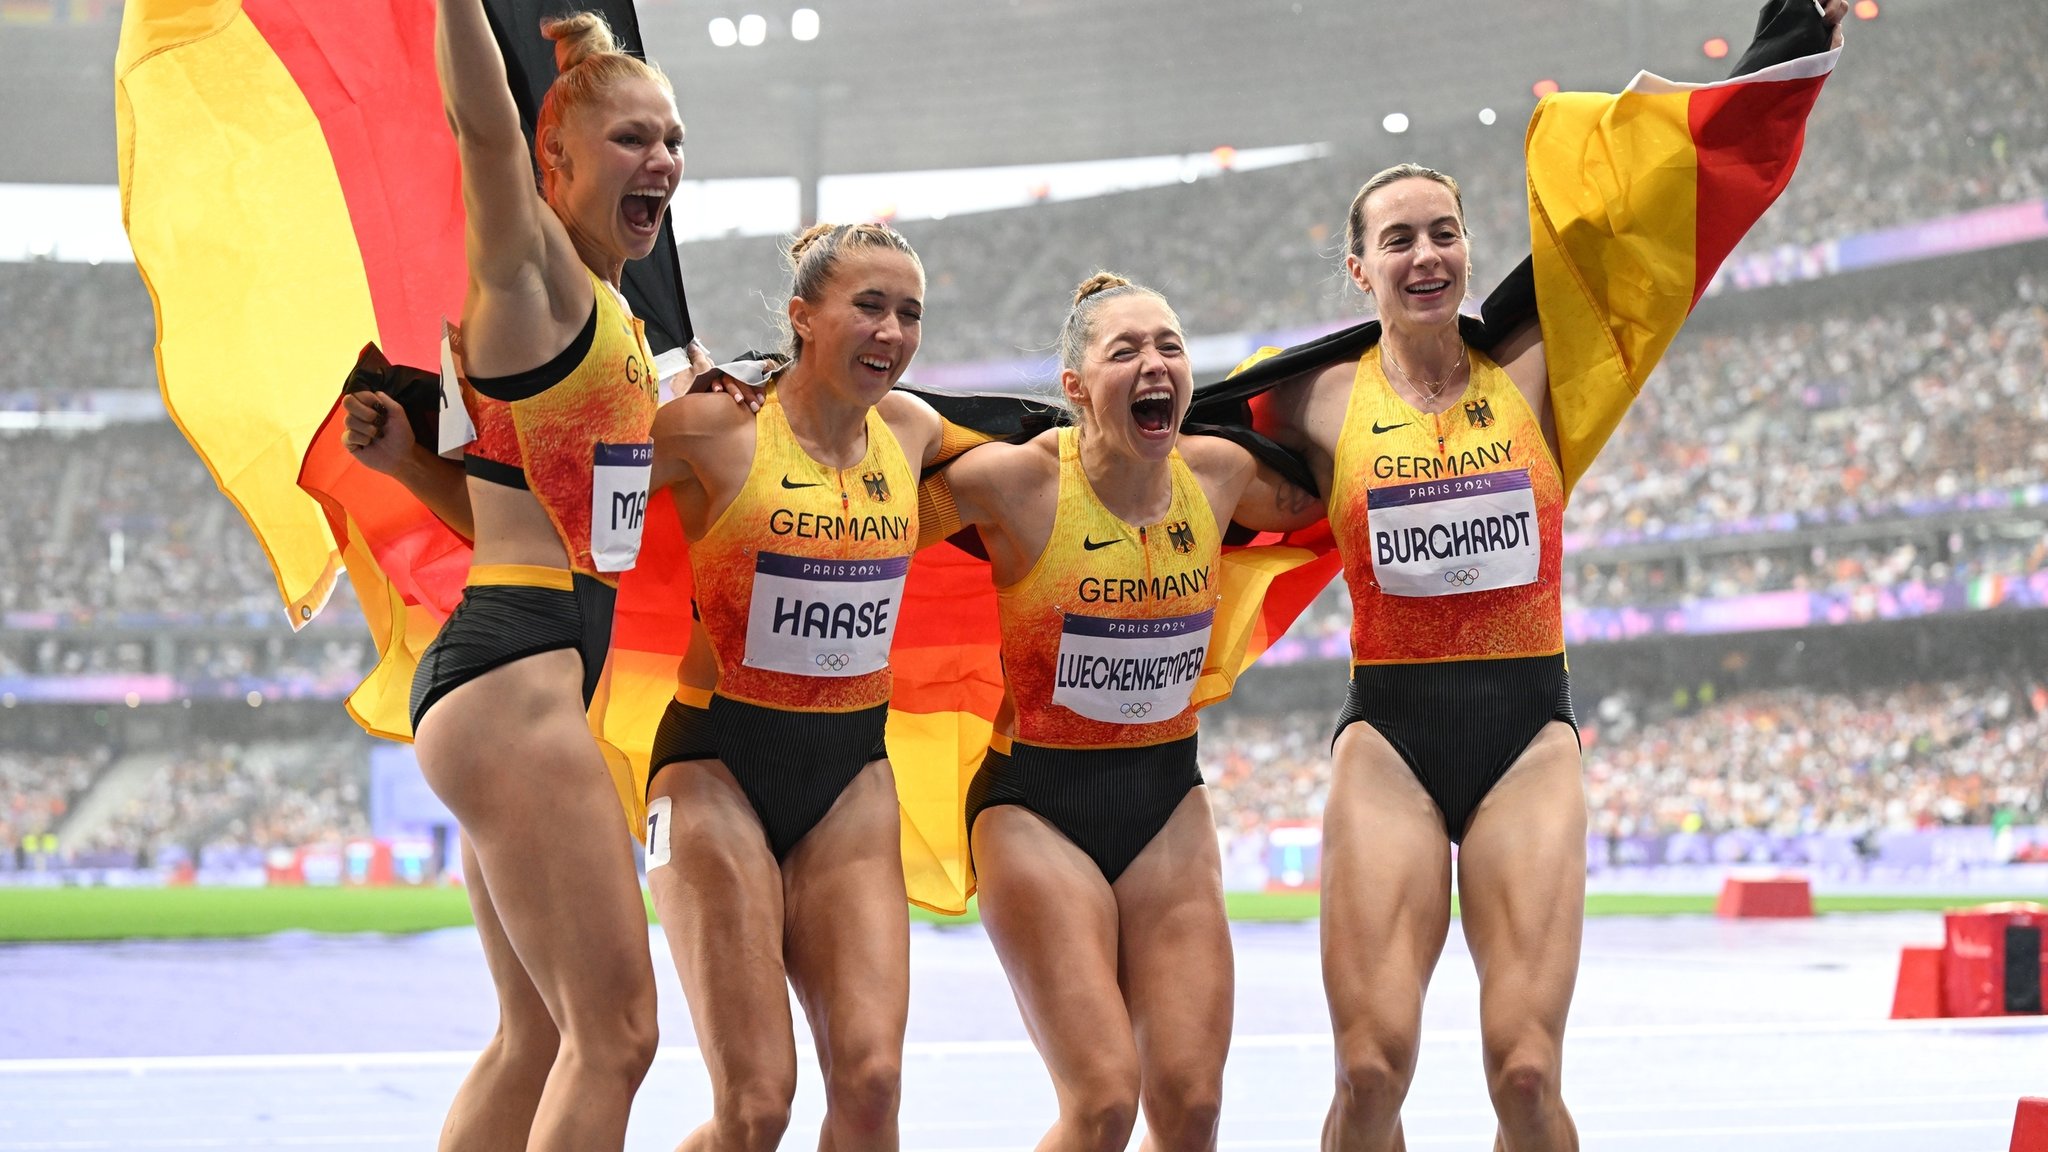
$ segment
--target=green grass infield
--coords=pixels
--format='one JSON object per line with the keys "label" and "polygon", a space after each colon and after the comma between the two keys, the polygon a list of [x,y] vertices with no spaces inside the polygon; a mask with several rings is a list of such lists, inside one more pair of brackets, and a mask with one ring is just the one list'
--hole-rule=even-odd
{"label": "green grass infield", "polygon": [[[169,938],[249,937],[288,931],[403,934],[467,925],[472,922],[464,891],[455,887],[360,889],[324,888],[0,888],[0,941],[17,942]],[[1587,898],[1587,915],[1699,915],[1713,912],[1714,896],[1594,894]],[[1815,902],[1819,913],[1932,911],[1991,902],[2003,897],[1972,896],[1819,896]],[[1320,903],[1313,893],[1234,893],[1226,897],[1231,918],[1240,921],[1305,921],[1316,917]],[[972,923],[976,916],[946,917],[912,908],[912,922],[945,925]]]}

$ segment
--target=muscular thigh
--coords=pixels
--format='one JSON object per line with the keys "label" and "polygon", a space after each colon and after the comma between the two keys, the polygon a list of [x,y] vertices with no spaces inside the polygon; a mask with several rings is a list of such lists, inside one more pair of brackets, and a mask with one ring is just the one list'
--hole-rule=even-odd
{"label": "muscular thigh", "polygon": [[669,764],[658,771],[650,788],[650,802],[659,812],[661,801],[667,800],[667,830],[657,825],[650,848],[649,887],[683,985],[700,1042],[713,1064],[781,1065],[795,1073],[783,953],[782,875],[749,802],[729,772],[716,760]]}
{"label": "muscular thigh", "polygon": [[1220,855],[1206,787],[1191,789],[1167,823],[1113,885],[1118,910],[1121,979],[1149,1084],[1156,1079],[1207,1081],[1220,1078],[1231,1030],[1234,978],[1233,957],[1221,883]]}
{"label": "muscular thigh", "polygon": [[884,1045],[900,1050],[908,1007],[909,958],[907,900],[901,859],[900,816],[893,776],[888,760],[870,762],[785,860],[783,872],[786,954],[792,983],[822,1045],[837,1049]]}
{"label": "muscular thigh", "polygon": [[1007,975],[1027,1027],[1057,1081],[1071,1084],[1099,1073],[1105,1061],[1132,1072],[1136,1059],[1119,980],[1118,906],[1116,896],[1091,857],[1045,820],[1020,805],[1001,805],[981,811],[972,833],[981,915]]}
{"label": "muscular thigh", "polygon": [[1439,956],[1448,930],[1451,880],[1449,841],[1436,805],[1395,750],[1369,724],[1355,723],[1346,727],[1334,748],[1331,792],[1325,808],[1321,868],[1323,955],[1326,990],[1340,1031],[1355,1020],[1379,1027],[1419,1028],[1422,992]]}
{"label": "muscular thigh", "polygon": [[1482,981],[1482,1008],[1514,1009],[1561,1030],[1577,972],[1584,911],[1586,844],[1585,804],[1579,748],[1570,726],[1556,721],[1546,727],[1480,805],[1462,842],[1458,865],[1461,914],[1466,937]]}

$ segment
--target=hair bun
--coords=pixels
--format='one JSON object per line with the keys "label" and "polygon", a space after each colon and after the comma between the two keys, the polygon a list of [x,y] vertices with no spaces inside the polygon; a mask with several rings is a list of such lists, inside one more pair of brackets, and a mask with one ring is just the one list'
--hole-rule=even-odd
{"label": "hair bun", "polygon": [[597,12],[585,11],[542,21],[541,30],[545,37],[556,42],[555,54],[558,73],[566,73],[592,56],[619,53],[620,47],[605,18]]}
{"label": "hair bun", "polygon": [[1099,271],[1079,284],[1075,292],[1072,303],[1078,305],[1089,297],[1112,289],[1131,286],[1132,282],[1122,276],[1106,271]]}
{"label": "hair bun", "polygon": [[821,222],[812,225],[798,234],[790,244],[787,254],[788,261],[793,268],[801,262],[804,254],[822,239],[837,231],[839,226],[831,223]]}

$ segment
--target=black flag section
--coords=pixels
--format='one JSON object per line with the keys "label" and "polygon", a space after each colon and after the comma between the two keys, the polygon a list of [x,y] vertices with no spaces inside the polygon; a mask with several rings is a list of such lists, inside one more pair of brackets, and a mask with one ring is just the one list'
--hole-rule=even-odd
{"label": "black flag section", "polygon": [[[539,108],[556,74],[554,45],[539,32],[542,18],[592,10],[603,15],[626,52],[644,59],[645,55],[633,0],[485,0],[487,15],[507,68],[508,77],[531,151]],[[626,264],[622,287],[635,315],[642,319],[650,347],[657,355],[687,345],[693,334],[671,223],[665,214],[655,247],[647,257]]]}

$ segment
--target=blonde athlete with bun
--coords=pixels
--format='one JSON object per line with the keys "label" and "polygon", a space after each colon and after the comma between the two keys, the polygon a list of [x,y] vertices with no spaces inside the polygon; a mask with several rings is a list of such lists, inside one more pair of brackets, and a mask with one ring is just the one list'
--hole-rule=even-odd
{"label": "blonde athlete with bun", "polygon": [[925,284],[922,266],[904,238],[881,224],[813,226],[790,247],[789,361],[768,383],[758,413],[713,394],[682,396],[656,419],[656,482],[670,486],[690,549],[697,619],[675,697],[655,737],[648,805],[649,885],[673,951],[713,1090],[713,1116],[680,1145],[687,1152],[774,1149],[787,1126],[798,1074],[789,990],[793,987],[815,1037],[828,1103],[819,1147],[842,1152],[895,1148],[909,976],[908,924],[896,788],[882,738],[892,680],[887,662],[910,555],[919,542],[918,472],[959,446],[928,404],[894,388],[920,345]]}
{"label": "blonde athlete with bun", "polygon": [[442,1134],[442,1149],[619,1149],[632,1099],[654,1056],[656,1033],[653,974],[628,829],[585,714],[604,661],[618,576],[637,558],[638,523],[615,523],[592,510],[646,493],[656,401],[652,353],[617,289],[625,262],[649,253],[682,171],[682,131],[670,86],[657,70],[619,51],[601,17],[586,13],[546,23],[561,73],[546,96],[531,157],[481,0],[441,0],[436,47],[443,95],[461,159],[470,276],[459,345],[477,437],[460,469],[412,442],[401,408],[381,393],[348,397],[345,443],[366,464],[397,476],[476,545],[465,597],[421,659],[411,695],[417,754],[429,784],[461,821],[469,893],[500,1003],[500,1026],[456,1096]]}
{"label": "blonde athlete with bun", "polygon": [[1006,693],[993,744],[970,788],[966,814],[983,918],[1056,1089],[1061,1113],[1041,1149],[1123,1149],[1143,1108],[1149,1149],[1214,1149],[1232,1012],[1233,968],[1214,824],[1195,758],[1197,718],[1189,700],[1202,669],[1220,584],[1220,543],[1232,520],[1254,530],[1288,530],[1320,520],[1321,505],[1227,440],[1179,434],[1193,381],[1180,322],[1161,294],[1105,272],[1081,284],[1061,334],[1060,386],[1076,422],[1022,443],[976,446],[926,483],[927,538],[943,538],[964,523],[979,529],[998,589]]}

